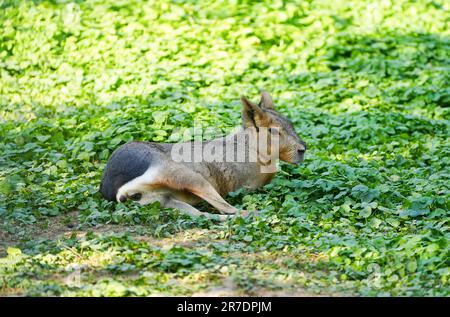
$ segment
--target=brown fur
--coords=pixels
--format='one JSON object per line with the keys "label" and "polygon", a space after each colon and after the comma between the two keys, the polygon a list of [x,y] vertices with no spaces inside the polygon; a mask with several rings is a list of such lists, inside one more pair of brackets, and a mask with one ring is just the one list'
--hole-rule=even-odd
{"label": "brown fur", "polygon": [[[204,199],[223,214],[234,214],[239,211],[221,197],[242,187],[253,189],[263,186],[271,181],[276,173],[262,173],[260,167],[264,164],[260,161],[256,162],[186,162],[177,163],[171,159],[170,154],[173,144],[165,143],[144,143],[155,159],[152,166],[158,171],[147,182],[139,183],[125,190],[119,189],[120,200],[128,198],[136,193],[142,193],[141,204],[146,204],[156,200],[160,201],[163,206],[175,208],[194,216],[203,215],[208,216],[208,214],[199,211],[192,206]],[[209,141],[203,144],[214,142],[220,147],[235,142],[235,137],[243,133],[259,133],[259,128],[278,128],[280,135],[280,159],[290,163],[299,163],[303,160],[303,156],[307,146],[297,135],[290,121],[276,112],[273,102],[269,94],[263,90],[259,104],[255,104],[244,97],[240,97],[243,104],[242,112],[243,128],[233,135]],[[228,216],[218,216],[223,220]],[[193,147],[193,142],[187,145]],[[145,146],[141,143],[136,142],[141,146]]]}

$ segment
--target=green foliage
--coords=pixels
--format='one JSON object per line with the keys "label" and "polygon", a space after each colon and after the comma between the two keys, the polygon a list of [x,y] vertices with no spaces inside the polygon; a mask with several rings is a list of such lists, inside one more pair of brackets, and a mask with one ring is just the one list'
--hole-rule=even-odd
{"label": "green foliage", "polygon": [[[448,4],[444,1],[254,1],[60,1],[0,1],[0,231],[27,236],[24,226],[35,226],[73,211],[79,212],[80,228],[108,224],[146,227],[144,234],[159,239],[187,233],[191,230],[205,230],[208,240],[159,248],[126,234],[74,236],[55,241],[30,237],[20,242],[20,250],[6,241],[7,256],[0,260],[0,293],[21,293],[31,295],[114,295],[193,294],[230,277],[241,291],[248,295],[260,288],[295,290],[300,287],[316,292],[336,292],[364,295],[449,295],[449,236],[448,225],[450,201],[449,91],[450,53]],[[290,117],[309,149],[301,166],[281,164],[281,170],[272,183],[255,192],[237,191],[226,199],[241,208],[262,210],[262,215],[247,219],[237,218],[224,225],[204,219],[190,219],[173,211],[161,211],[158,204],[141,208],[131,203],[115,204],[103,200],[97,192],[102,171],[112,150],[131,140],[175,141],[169,138],[175,130],[191,128],[195,120],[222,131],[237,124],[240,117],[239,95],[256,96],[261,87],[270,91],[280,111]],[[69,283],[61,277],[75,271],[84,272],[80,283]]]}

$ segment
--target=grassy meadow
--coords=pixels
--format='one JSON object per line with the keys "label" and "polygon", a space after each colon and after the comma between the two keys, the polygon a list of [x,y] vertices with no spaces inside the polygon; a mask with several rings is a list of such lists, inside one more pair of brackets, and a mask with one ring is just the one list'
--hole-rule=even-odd
{"label": "grassy meadow", "polygon": [[[159,296],[163,295],[344,296],[450,296],[449,212],[450,206],[450,52],[449,3],[442,0],[413,0],[227,1],[0,0],[0,295],[51,296]],[[256,100],[261,88],[271,92],[278,110],[289,118],[309,147],[303,165],[279,164],[280,171],[271,183],[256,191],[238,190],[225,199],[238,208],[263,211],[252,219],[237,217],[224,223],[204,218],[193,219],[174,210],[160,208],[158,204],[142,207],[130,202],[116,204],[104,200],[98,191],[102,172],[113,149],[131,140],[170,142],[173,132],[192,127],[195,120],[223,131],[240,124],[240,94]],[[199,207],[206,212],[212,208],[205,204]]]}

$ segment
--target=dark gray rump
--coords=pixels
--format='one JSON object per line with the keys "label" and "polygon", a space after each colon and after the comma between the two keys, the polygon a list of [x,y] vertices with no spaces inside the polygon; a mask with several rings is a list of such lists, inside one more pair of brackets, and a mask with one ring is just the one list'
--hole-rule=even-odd
{"label": "dark gray rump", "polygon": [[146,142],[131,142],[126,144],[125,144],[115,150],[109,159],[103,175],[100,187],[100,191],[107,200],[115,201],[118,189],[126,183],[137,177],[143,175],[154,161],[155,159],[155,154],[162,151],[158,146],[154,146],[154,143]]}

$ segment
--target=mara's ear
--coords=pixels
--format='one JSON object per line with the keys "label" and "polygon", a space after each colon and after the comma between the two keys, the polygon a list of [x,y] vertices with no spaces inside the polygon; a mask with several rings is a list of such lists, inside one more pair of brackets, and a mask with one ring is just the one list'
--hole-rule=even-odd
{"label": "mara's ear", "polygon": [[260,105],[264,108],[270,109],[274,109],[274,104],[270,95],[268,92],[263,90],[261,93],[261,98]]}
{"label": "mara's ear", "polygon": [[243,123],[245,127],[255,127],[257,128],[265,125],[268,120],[268,117],[264,110],[259,106],[248,100],[245,96],[241,96],[241,101],[243,105],[242,112],[242,117]]}

